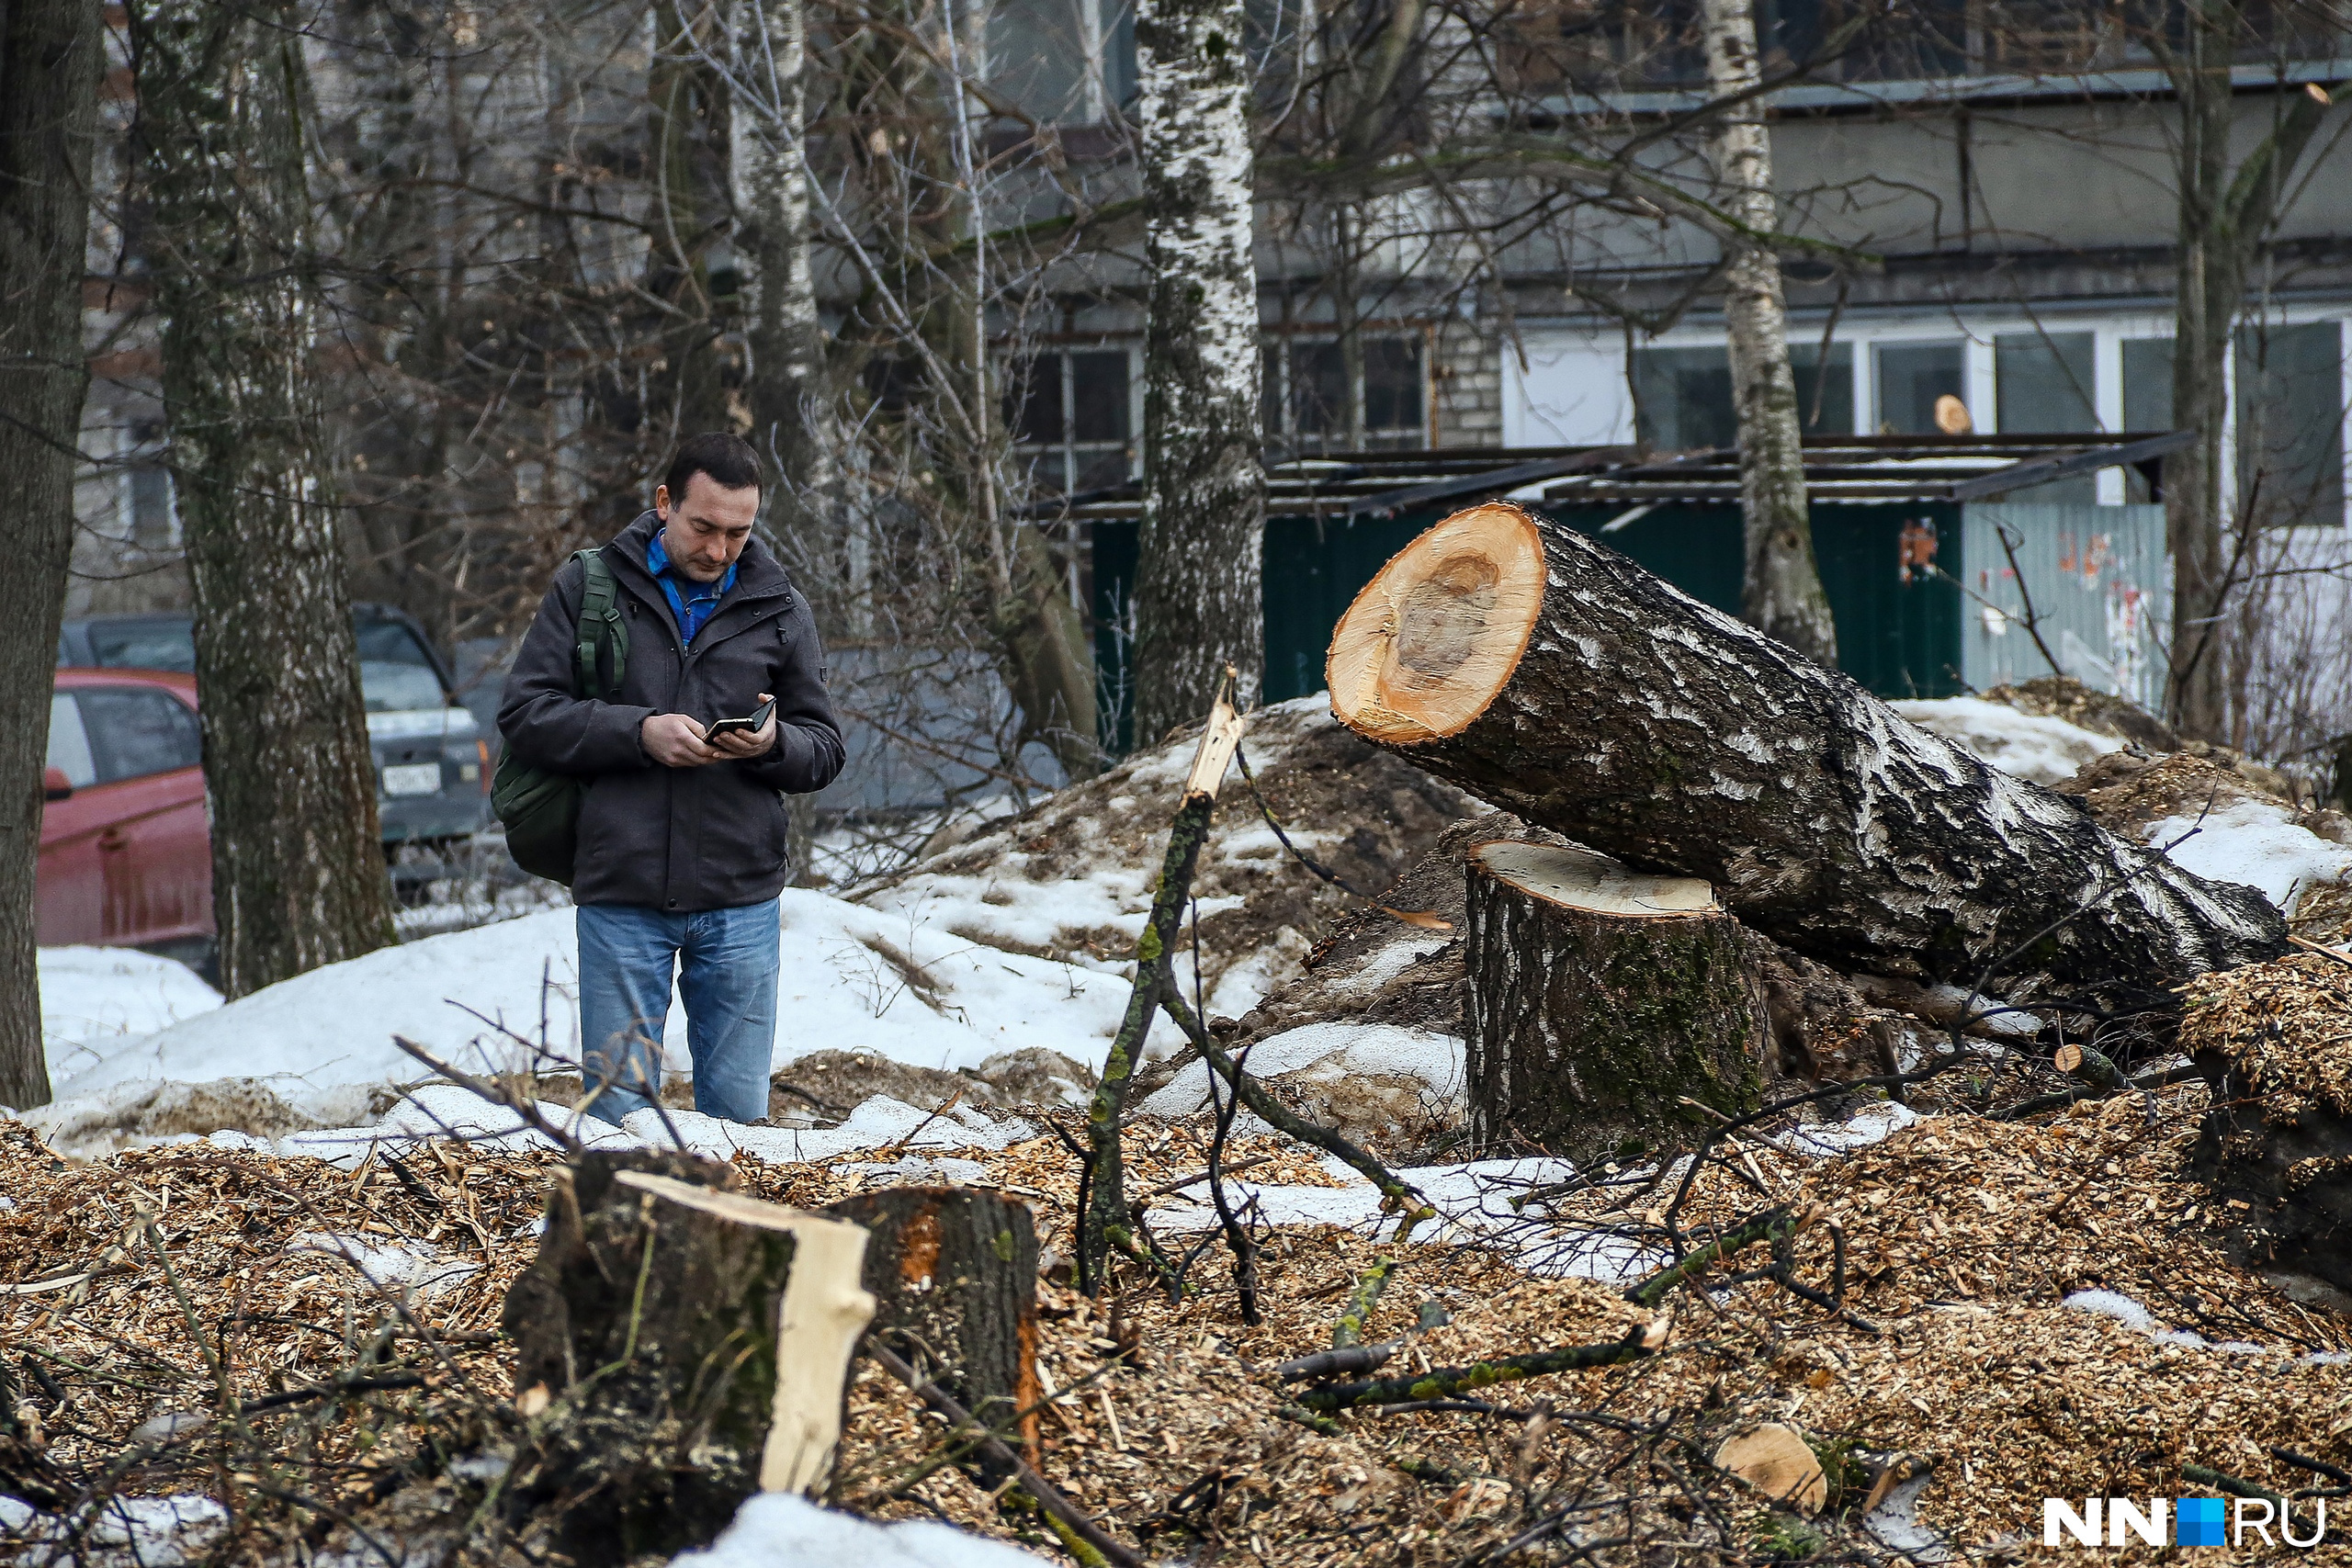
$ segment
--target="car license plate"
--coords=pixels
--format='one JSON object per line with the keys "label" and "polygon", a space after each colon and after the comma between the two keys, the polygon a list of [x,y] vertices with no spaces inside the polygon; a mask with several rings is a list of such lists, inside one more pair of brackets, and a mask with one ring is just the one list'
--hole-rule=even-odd
{"label": "car license plate", "polygon": [[442,781],[441,765],[437,762],[385,766],[382,775],[384,794],[390,796],[408,796],[435,794],[440,790]]}

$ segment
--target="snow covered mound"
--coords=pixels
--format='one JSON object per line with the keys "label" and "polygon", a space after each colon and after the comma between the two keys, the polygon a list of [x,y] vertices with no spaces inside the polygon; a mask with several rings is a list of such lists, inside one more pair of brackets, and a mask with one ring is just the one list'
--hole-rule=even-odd
{"label": "snow covered mound", "polygon": [[2122,750],[2124,741],[2083,728],[2058,717],[2034,715],[1981,698],[1957,698],[1898,701],[1890,705],[1904,717],[1943,739],[1969,749],[1996,768],[2046,787],[2067,778],[2096,758]]}
{"label": "snow covered mound", "polygon": [[[850,898],[875,910],[990,945],[1102,969],[1125,969],[1148,914],[1179,791],[1198,743],[1195,731],[1131,757],[1101,777],[1058,791],[1019,817],[990,824],[978,836],[935,852],[910,868],[851,890]],[[1467,796],[1355,736],[1334,719],[1324,695],[1278,704],[1252,715],[1243,748],[1260,789],[1295,845],[1366,893],[1384,887],[1451,823],[1476,808]],[[1349,902],[1300,866],[1268,829],[1238,770],[1228,775],[1195,878],[1204,1002],[1209,1014],[1238,1017],[1297,972],[1311,943]],[[1187,995],[1193,989],[1190,932],[1176,965]]]}
{"label": "snow covered mound", "polygon": [[926,1520],[884,1525],[820,1507],[793,1494],[768,1493],[746,1500],[727,1529],[708,1548],[679,1554],[671,1568],[808,1568],[814,1563],[833,1568],[1040,1568],[1046,1560],[1010,1545]]}
{"label": "snow covered mound", "polygon": [[[576,948],[571,911],[558,910],[401,945],[305,974],[145,1035],[92,1036],[51,1057],[62,1116],[87,1110],[90,1097],[112,1092],[114,1111],[136,1110],[133,1085],[253,1080],[315,1125],[339,1126],[352,1121],[350,1087],[412,1083],[425,1074],[391,1043],[396,1032],[472,1071],[524,1066],[527,1042],[544,1041],[561,1058],[577,1059]],[[821,1051],[854,1051],[927,1068],[972,1068],[1006,1053],[1040,1045],[1097,1069],[1128,998],[1125,980],[1094,968],[991,949],[905,912],[873,910],[797,888],[782,895],[782,978],[775,1065]],[[664,1040],[668,1071],[688,1072],[683,1010],[673,1008]],[[145,986],[152,977],[134,973],[125,985]],[[210,1130],[175,1122],[173,1133]]]}
{"label": "snow covered mound", "polygon": [[130,949],[84,946],[42,947],[38,953],[41,1034],[52,1078],[91,1066],[113,1047],[221,1006],[220,995],[182,963]]}

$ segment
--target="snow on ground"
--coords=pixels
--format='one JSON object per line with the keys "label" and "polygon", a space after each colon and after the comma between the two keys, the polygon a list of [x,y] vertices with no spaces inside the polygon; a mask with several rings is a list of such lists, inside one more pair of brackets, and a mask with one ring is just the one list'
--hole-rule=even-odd
{"label": "snow on ground", "polygon": [[820,1507],[793,1494],[768,1493],[747,1499],[725,1531],[707,1548],[683,1553],[673,1560],[673,1568],[806,1568],[821,1562],[831,1568],[1042,1568],[1045,1560],[1010,1545],[926,1520],[884,1525]]}
{"label": "snow on ground", "polygon": [[[86,1521],[86,1532],[75,1540],[56,1517],[41,1514],[18,1498],[0,1495],[0,1548],[18,1547],[26,1553],[20,1561],[48,1561],[82,1568],[172,1568],[204,1558],[228,1528],[228,1512],[220,1502],[198,1494],[155,1497],[113,1497]],[[49,1551],[34,1550],[46,1542]]]}
{"label": "snow on ground", "polygon": [[[147,1035],[102,1038],[51,1060],[60,1099],[83,1096],[143,1078],[203,1082],[234,1077],[259,1078],[306,1108],[338,1086],[412,1082],[426,1075],[390,1042],[397,1032],[469,1069],[515,1066],[525,1053],[492,1024],[548,1046],[565,1059],[577,1059],[576,950],[572,912],[557,910],[398,946],[308,973]],[[1128,998],[1127,981],[1092,969],[988,948],[905,915],[869,910],[813,891],[792,889],[782,895],[782,971],[775,1065],[820,1049],[864,1051],[910,1065],[954,1070],[1023,1046],[1043,1046],[1098,1068]],[[683,1010],[673,1006],[665,1032],[666,1070],[688,1072]]]}
{"label": "snow on ground", "polygon": [[[1464,1086],[1465,1043],[1455,1036],[1389,1024],[1330,1021],[1306,1025],[1268,1036],[1249,1048],[1246,1066],[1259,1077],[1296,1079],[1322,1083],[1375,1076],[1419,1078],[1441,1103],[1459,1105]],[[1145,1112],[1171,1117],[1188,1116],[1207,1103],[1209,1083],[1206,1065],[1196,1060],[1180,1070],[1172,1080],[1139,1103]]]}
{"label": "snow on ground", "polygon": [[2283,910],[2290,910],[2301,895],[2318,884],[2340,881],[2352,870],[2352,849],[2324,839],[2294,821],[2294,813],[2286,804],[2243,795],[2202,816],[2172,816],[2149,824],[2144,840],[2187,870],[2210,880],[2252,885]]}
{"label": "snow on ground", "polygon": [[1996,768],[2037,784],[2050,785],[2068,777],[2091,760],[2121,750],[2123,742],[2054,717],[2029,715],[2008,706],[1977,698],[1897,701],[1890,705],[1903,716],[1932,733],[1968,749]]}
{"label": "snow on ground", "polygon": [[53,1079],[93,1066],[115,1047],[221,1006],[220,995],[183,964],[130,949],[82,946],[40,948],[38,954],[41,1034]]}

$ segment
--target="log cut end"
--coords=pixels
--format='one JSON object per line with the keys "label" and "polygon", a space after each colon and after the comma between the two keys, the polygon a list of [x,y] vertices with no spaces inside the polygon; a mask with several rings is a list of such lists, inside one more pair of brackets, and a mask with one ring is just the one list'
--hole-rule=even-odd
{"label": "log cut end", "polygon": [[1421,535],[1389,562],[1353,603],[1337,627],[1326,663],[1333,712],[1344,723],[1374,741],[1404,746],[1458,734],[1483,712],[1516,670],[1542,609],[1547,571],[1542,541],[1532,517],[1516,506],[1496,502],[1457,513]]}
{"label": "log cut end", "polygon": [[1721,913],[1712,885],[1702,879],[1647,875],[1633,872],[1618,861],[1589,850],[1519,840],[1492,840],[1474,846],[1469,852],[1481,870],[1534,897],[1560,908],[1611,917],[1672,919]]}

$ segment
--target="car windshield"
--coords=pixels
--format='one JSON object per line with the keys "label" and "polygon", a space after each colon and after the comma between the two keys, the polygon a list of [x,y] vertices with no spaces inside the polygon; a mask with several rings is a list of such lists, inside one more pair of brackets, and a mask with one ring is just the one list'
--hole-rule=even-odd
{"label": "car windshield", "polygon": [[192,673],[196,663],[191,624],[185,620],[143,624],[93,625],[88,632],[94,664],[103,667],[154,670]]}
{"label": "car windshield", "polygon": [[447,697],[424,649],[409,627],[398,621],[362,618],[356,624],[365,705],[368,712],[401,712],[437,709],[447,705]]}

